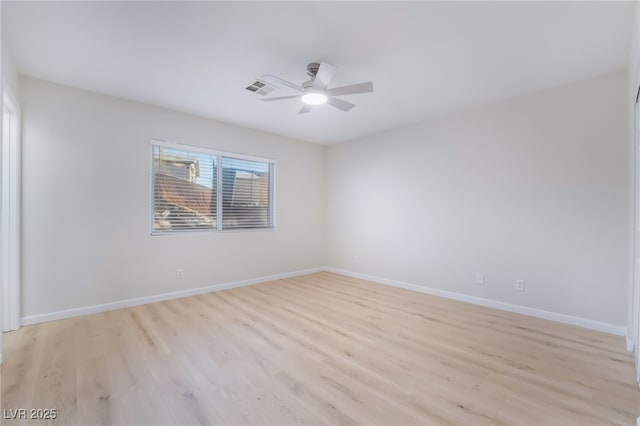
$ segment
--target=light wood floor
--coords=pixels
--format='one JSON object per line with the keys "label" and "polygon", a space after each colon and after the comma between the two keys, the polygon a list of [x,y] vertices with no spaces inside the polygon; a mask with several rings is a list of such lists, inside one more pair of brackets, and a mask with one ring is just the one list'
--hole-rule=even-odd
{"label": "light wood floor", "polygon": [[[28,327],[5,335],[5,363],[2,370],[2,408],[57,408],[57,424],[104,425],[224,424],[245,425],[351,424],[386,425],[431,424],[521,424],[550,425],[633,424],[640,413],[640,392],[633,381],[632,358],[619,337],[389,287],[329,273],[322,273]],[[3,425],[28,423],[4,419]],[[48,422],[30,421],[41,426]]]}

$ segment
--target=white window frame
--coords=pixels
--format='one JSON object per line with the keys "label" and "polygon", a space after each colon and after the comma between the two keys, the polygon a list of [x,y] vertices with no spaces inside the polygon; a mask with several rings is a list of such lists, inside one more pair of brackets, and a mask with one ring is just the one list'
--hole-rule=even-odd
{"label": "white window frame", "polygon": [[[172,141],[165,141],[152,139],[149,143],[150,161],[150,188],[149,192],[150,196],[150,213],[149,217],[150,221],[149,227],[150,235],[157,236],[183,235],[188,234],[204,235],[214,233],[243,232],[263,232],[274,231],[276,227],[275,183],[276,167],[277,162],[275,159],[250,155],[239,153],[211,149],[184,144]],[[207,230],[203,229],[194,230],[166,231],[160,231],[154,230],[154,156],[153,147],[160,147],[201,153],[216,156],[218,157],[217,174],[216,182],[222,182],[222,165],[220,161],[222,157],[233,158],[243,160],[270,163],[269,188],[269,206],[270,210],[271,226],[262,228],[232,228],[226,229],[222,228],[222,191],[216,191],[217,200],[216,205],[216,229]]]}

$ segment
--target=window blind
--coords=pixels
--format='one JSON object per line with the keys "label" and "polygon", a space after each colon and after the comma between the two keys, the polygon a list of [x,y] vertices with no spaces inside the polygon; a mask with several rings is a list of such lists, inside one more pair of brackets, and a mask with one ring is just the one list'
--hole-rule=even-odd
{"label": "window blind", "polygon": [[271,226],[270,192],[271,172],[272,164],[264,162],[244,160],[225,156],[222,160],[222,221],[224,229],[255,228],[267,228]]}
{"label": "window blind", "polygon": [[264,229],[273,227],[273,186],[274,160],[229,154],[198,148],[152,141],[152,197],[153,203],[152,214],[152,234],[179,232],[208,231],[238,229]]}

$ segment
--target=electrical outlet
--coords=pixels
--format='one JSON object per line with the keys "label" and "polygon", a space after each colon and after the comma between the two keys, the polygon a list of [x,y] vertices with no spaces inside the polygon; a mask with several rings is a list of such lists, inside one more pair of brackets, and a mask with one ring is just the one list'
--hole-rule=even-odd
{"label": "electrical outlet", "polygon": [[523,280],[516,280],[516,289],[519,291],[524,291],[525,289],[525,281]]}
{"label": "electrical outlet", "polygon": [[483,273],[476,273],[476,284],[484,284],[485,282],[485,278]]}
{"label": "electrical outlet", "polygon": [[182,279],[184,276],[184,269],[180,268],[178,269],[177,270],[177,277],[178,279]]}
{"label": "electrical outlet", "polygon": [[354,264],[358,264],[359,262],[359,256],[355,256],[353,262]]}

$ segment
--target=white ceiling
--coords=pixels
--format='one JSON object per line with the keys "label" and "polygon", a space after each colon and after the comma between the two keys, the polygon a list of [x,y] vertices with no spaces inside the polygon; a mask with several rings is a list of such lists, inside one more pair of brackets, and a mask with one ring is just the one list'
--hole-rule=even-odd
{"label": "white ceiling", "polygon": [[[433,116],[584,79],[626,67],[635,2],[469,2],[321,2],[189,3],[181,2],[39,3],[2,1],[2,33],[19,73],[132,100],[158,105],[303,140],[332,144],[416,122]],[[328,106],[317,107],[309,114],[299,115],[299,100],[265,103],[243,88],[261,74],[272,73],[300,84],[306,78],[306,63],[318,60],[328,62],[340,68],[330,87],[373,80],[375,93],[342,97],[358,106],[346,113]],[[282,90],[272,96],[290,94]]]}

